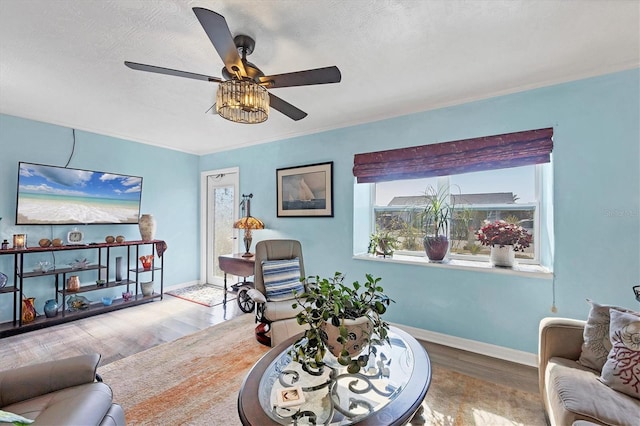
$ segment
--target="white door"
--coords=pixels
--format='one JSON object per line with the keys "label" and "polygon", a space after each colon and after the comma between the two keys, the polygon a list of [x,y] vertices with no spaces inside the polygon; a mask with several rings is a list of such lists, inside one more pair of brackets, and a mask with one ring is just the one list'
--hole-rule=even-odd
{"label": "white door", "polygon": [[224,273],[220,269],[218,263],[218,256],[238,252],[238,245],[236,236],[237,232],[233,228],[233,224],[238,217],[238,199],[239,173],[237,168],[207,172],[203,173],[203,180],[206,187],[203,203],[206,207],[205,217],[202,226],[206,242],[205,254],[202,264],[206,270],[204,275],[207,283],[222,285]]}

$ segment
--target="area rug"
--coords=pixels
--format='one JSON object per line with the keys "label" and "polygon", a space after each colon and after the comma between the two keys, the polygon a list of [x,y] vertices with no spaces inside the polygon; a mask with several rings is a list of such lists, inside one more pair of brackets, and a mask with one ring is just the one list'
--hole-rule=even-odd
{"label": "area rug", "polygon": [[[199,425],[240,425],[237,410],[237,395],[243,380],[251,367],[269,348],[256,342],[253,332],[254,324],[252,316],[245,315],[100,367],[98,372],[114,391],[114,401],[123,405],[128,425],[153,425],[176,424]],[[465,425],[525,425],[530,426],[545,425],[542,406],[538,396],[469,377],[434,365],[432,382],[423,405],[423,414],[414,418],[412,425],[460,426]]]}
{"label": "area rug", "polygon": [[[225,292],[219,288],[209,284],[198,284],[164,292],[166,294],[186,300],[191,302],[210,307],[224,303]],[[227,301],[234,300],[235,296],[227,294]]]}

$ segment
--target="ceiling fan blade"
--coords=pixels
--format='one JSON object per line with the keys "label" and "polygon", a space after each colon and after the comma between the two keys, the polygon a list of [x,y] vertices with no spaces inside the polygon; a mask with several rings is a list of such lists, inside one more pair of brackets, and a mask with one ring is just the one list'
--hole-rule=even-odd
{"label": "ceiling fan blade", "polygon": [[270,93],[269,92],[270,102],[270,107],[280,112],[295,121],[301,120],[307,116],[307,113],[301,110],[280,98]]}
{"label": "ceiling fan blade", "polygon": [[192,9],[216,50],[223,61],[228,72],[232,75],[236,75],[236,71],[243,77],[247,75],[245,69],[230,31],[225,19],[222,15],[207,9],[196,7]]}
{"label": "ceiling fan blade", "polygon": [[333,83],[337,83],[341,81],[341,74],[339,69],[335,66],[321,68],[275,75],[260,77],[260,82],[266,84],[268,88],[274,88],[298,86]]}
{"label": "ceiling fan blade", "polygon": [[138,63],[133,62],[125,61],[125,65],[130,68],[136,70],[151,72],[162,74],[175,76],[200,80],[212,82],[221,82],[224,81],[220,78],[199,74],[177,70],[166,68],[149,65]]}

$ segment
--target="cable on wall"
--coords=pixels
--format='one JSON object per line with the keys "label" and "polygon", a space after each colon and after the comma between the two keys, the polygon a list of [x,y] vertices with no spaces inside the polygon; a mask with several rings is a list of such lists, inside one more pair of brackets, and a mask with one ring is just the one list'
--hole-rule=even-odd
{"label": "cable on wall", "polygon": [[73,143],[71,152],[68,160],[64,167],[67,168],[74,154],[75,150],[76,140],[75,129],[72,129]]}
{"label": "cable on wall", "polygon": [[557,313],[556,300],[555,281],[555,274],[552,280],[552,305],[550,309],[552,313]]}

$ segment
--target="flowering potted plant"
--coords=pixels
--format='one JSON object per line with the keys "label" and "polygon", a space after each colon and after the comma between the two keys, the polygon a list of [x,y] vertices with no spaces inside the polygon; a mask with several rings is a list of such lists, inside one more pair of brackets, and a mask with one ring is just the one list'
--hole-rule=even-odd
{"label": "flowering potted plant", "polygon": [[532,240],[531,234],[521,226],[501,220],[492,222],[486,221],[484,225],[476,234],[478,239],[482,245],[491,247],[491,261],[497,266],[513,266],[516,251],[522,251],[529,246]]}

